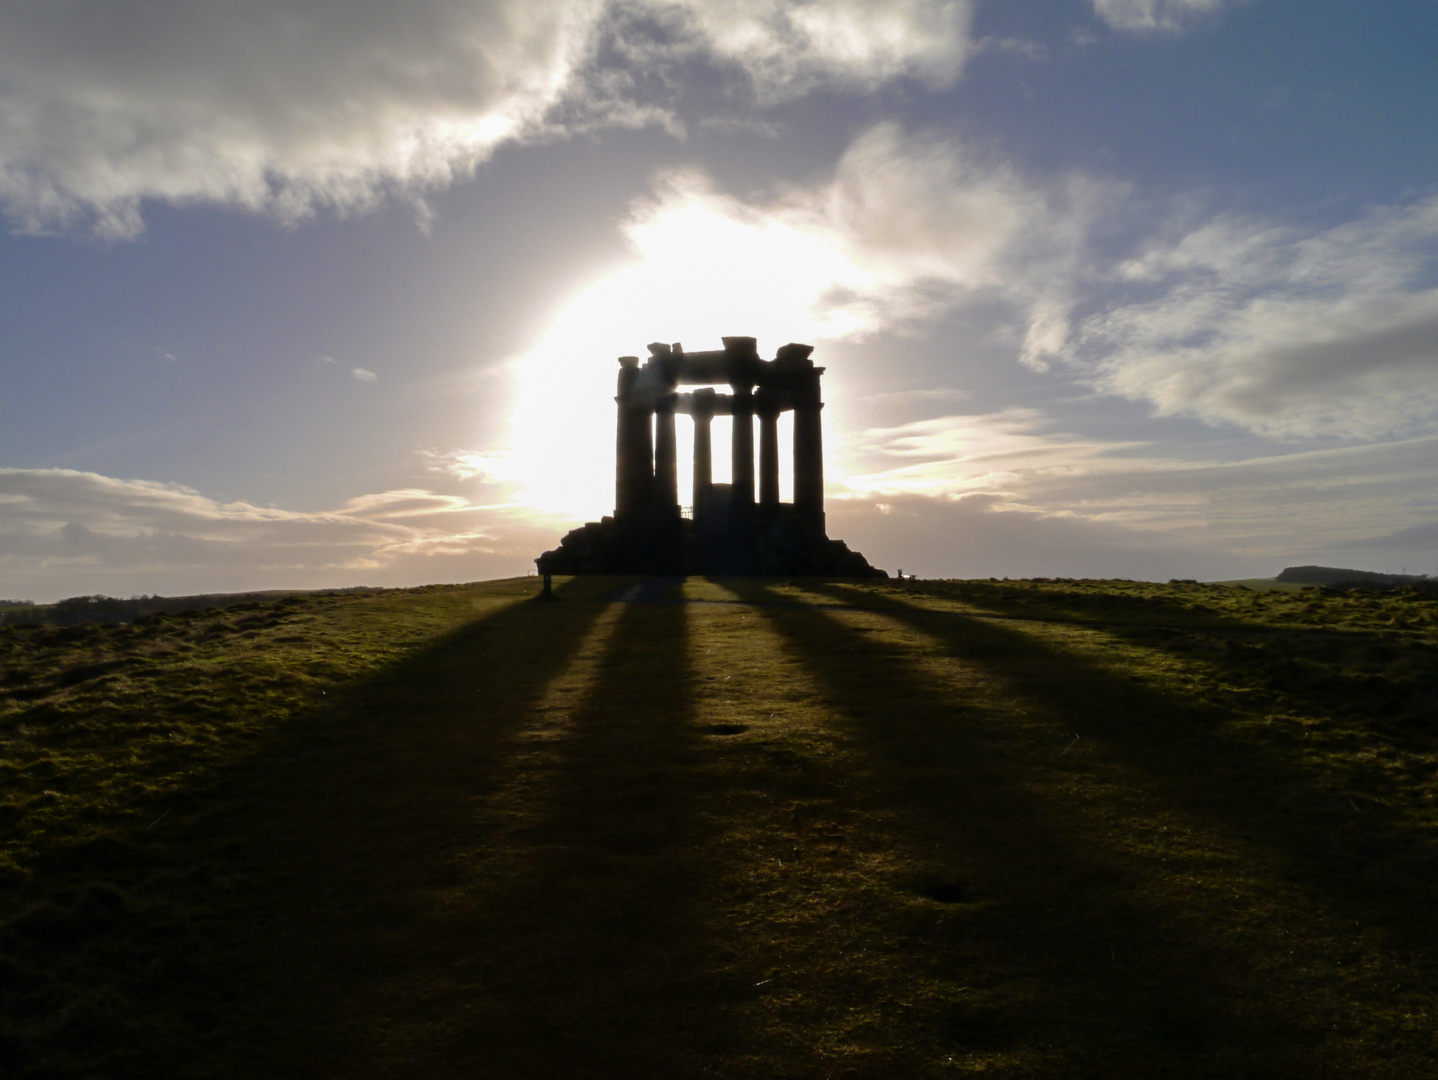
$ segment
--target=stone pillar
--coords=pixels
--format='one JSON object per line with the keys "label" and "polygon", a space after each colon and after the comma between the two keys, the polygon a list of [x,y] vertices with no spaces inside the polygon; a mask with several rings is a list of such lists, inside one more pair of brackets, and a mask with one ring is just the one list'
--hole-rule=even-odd
{"label": "stone pillar", "polygon": [[730,382],[732,389],[732,467],[730,504],[731,520],[742,521],[751,517],[754,501],[753,391],[758,358],[755,339],[750,337],[724,337],[723,341],[728,360]]}
{"label": "stone pillar", "polygon": [[716,409],[716,392],[710,388],[704,388],[691,393],[691,413],[694,423],[693,468],[693,487],[692,502],[695,524],[707,522],[711,500],[712,480],[712,455],[711,422]]}
{"label": "stone pillar", "polygon": [[633,428],[634,446],[632,454],[635,465],[634,478],[635,500],[637,507],[646,508],[652,504],[654,484],[653,459],[654,445],[652,426],[653,414],[652,404],[645,402],[637,405],[633,411]]}
{"label": "stone pillar", "polygon": [[811,376],[804,379],[795,392],[794,427],[794,509],[802,521],[822,531],[825,527],[822,429],[821,418],[822,405],[819,380],[823,368],[814,368]]}
{"label": "stone pillar", "polygon": [[755,409],[760,421],[759,466],[759,504],[763,507],[777,507],[780,500],[778,435],[777,422],[781,410],[779,396],[773,389],[762,388],[755,394]]}
{"label": "stone pillar", "polygon": [[735,385],[733,389],[732,406],[731,513],[742,516],[748,514],[752,509],[754,501],[754,451],[753,428],[753,400],[752,387]]}
{"label": "stone pillar", "polygon": [[620,368],[616,401],[618,406],[616,448],[616,514],[622,516],[633,512],[647,502],[652,481],[650,455],[645,451],[648,440],[648,410],[638,400],[636,391],[640,376],[637,356],[619,357]]}
{"label": "stone pillar", "polygon": [[654,485],[653,504],[663,511],[678,515],[677,456],[675,413],[677,398],[674,393],[661,395],[655,406]]}

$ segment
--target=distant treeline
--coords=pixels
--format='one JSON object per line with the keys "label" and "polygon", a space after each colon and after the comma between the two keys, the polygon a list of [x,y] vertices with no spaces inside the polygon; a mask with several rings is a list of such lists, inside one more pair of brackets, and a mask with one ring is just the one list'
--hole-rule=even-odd
{"label": "distant treeline", "polygon": [[1425,575],[1390,574],[1348,569],[1318,566],[1286,567],[1276,578],[1277,582],[1323,586],[1338,589],[1384,589],[1408,586],[1438,591],[1438,580]]}
{"label": "distant treeline", "polygon": [[[126,599],[97,595],[70,597],[48,605],[22,601],[0,601],[0,625],[69,625],[88,622],[107,623],[130,621],[149,614],[204,610],[248,603],[273,601],[299,594],[302,590],[269,590],[256,592],[225,594],[203,594],[175,597],[143,596]],[[351,587],[342,589],[307,591],[318,594],[345,594],[382,591],[371,587]]]}

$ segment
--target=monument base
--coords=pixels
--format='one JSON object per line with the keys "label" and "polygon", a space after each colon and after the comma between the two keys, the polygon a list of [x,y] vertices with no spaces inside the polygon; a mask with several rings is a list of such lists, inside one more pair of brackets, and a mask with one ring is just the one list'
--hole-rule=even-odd
{"label": "monument base", "polygon": [[557,547],[534,560],[540,574],[643,574],[721,576],[768,576],[889,577],[885,571],[872,567],[860,553],[850,550],[842,540],[829,539],[823,531],[801,521],[787,506],[767,510],[758,506],[746,528],[707,529],[679,516],[654,513],[621,518],[607,517],[569,532]]}

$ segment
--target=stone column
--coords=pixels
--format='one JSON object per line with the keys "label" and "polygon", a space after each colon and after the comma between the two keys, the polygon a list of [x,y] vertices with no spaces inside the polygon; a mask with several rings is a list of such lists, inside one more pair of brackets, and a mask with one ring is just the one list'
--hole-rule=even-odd
{"label": "stone column", "polygon": [[819,380],[823,368],[814,368],[812,376],[805,378],[795,393],[794,426],[794,503],[796,514],[806,523],[822,531],[825,527],[822,430],[821,417],[822,407]]}
{"label": "stone column", "polygon": [[678,515],[677,456],[675,413],[677,398],[675,394],[670,393],[661,396],[655,405],[654,481],[654,505],[663,511]]}
{"label": "stone column", "polygon": [[754,502],[753,391],[755,380],[754,370],[758,363],[755,339],[750,337],[724,337],[723,341],[728,362],[730,383],[732,388],[732,436],[731,521],[746,521],[751,516]]}
{"label": "stone column", "polygon": [[622,516],[631,513],[646,500],[650,483],[650,462],[643,452],[643,439],[638,429],[641,424],[647,429],[647,411],[636,401],[636,390],[640,375],[637,356],[619,357],[620,370],[618,378],[616,456],[616,514]]}
{"label": "stone column", "polygon": [[755,409],[760,421],[759,468],[759,504],[763,507],[777,507],[780,500],[778,435],[777,422],[781,410],[779,396],[773,389],[762,388],[755,394]]}
{"label": "stone column", "polygon": [[693,468],[693,487],[692,502],[694,519],[698,524],[708,520],[712,484],[712,455],[711,422],[716,409],[716,392],[710,388],[704,388],[691,393],[691,413],[694,423]]}
{"label": "stone column", "polygon": [[646,508],[652,504],[654,484],[653,460],[654,446],[652,423],[654,413],[652,404],[648,401],[636,405],[632,412],[634,445],[631,453],[635,464],[634,474],[635,507]]}
{"label": "stone column", "polygon": [[751,513],[754,501],[754,475],[753,400],[752,386],[733,385],[732,418],[731,514],[742,516]]}

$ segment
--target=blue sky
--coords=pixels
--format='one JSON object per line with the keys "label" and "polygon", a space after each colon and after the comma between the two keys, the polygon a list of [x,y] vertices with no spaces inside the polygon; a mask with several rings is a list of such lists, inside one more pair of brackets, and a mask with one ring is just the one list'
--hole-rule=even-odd
{"label": "blue sky", "polygon": [[711,349],[721,334],[754,334],[765,356],[789,339],[812,342],[826,375],[829,528],[882,566],[933,576],[1239,577],[1305,561],[1438,574],[1438,64],[1438,0],[900,0],[731,0],[131,3],[0,4],[0,595],[24,598],[466,580],[520,573],[566,529],[611,507],[613,359],[656,339]]}

